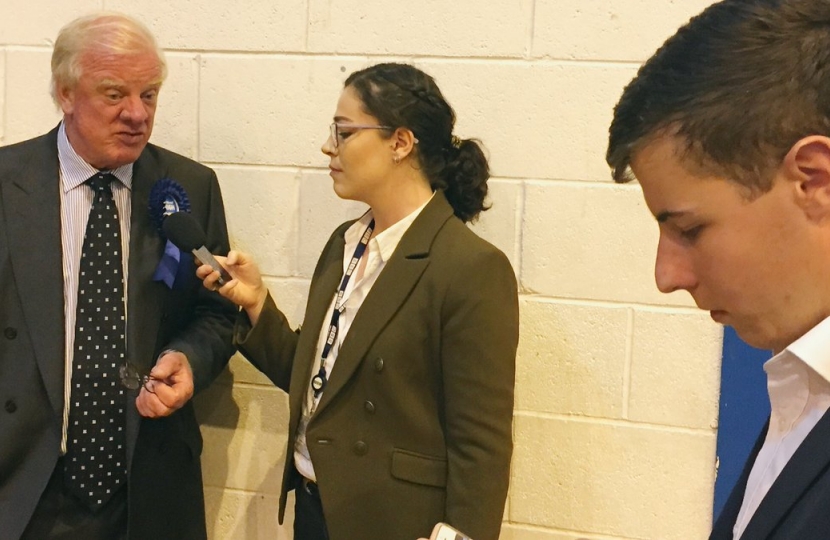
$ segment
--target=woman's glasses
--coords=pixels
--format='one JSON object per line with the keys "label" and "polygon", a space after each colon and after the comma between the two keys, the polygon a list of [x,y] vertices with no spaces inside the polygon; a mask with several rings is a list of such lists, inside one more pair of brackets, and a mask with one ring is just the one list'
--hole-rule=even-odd
{"label": "woman's glasses", "polygon": [[348,136],[357,131],[365,129],[373,129],[390,130],[395,129],[389,126],[377,125],[340,124],[334,121],[330,126],[330,134],[334,144],[334,148],[338,149]]}

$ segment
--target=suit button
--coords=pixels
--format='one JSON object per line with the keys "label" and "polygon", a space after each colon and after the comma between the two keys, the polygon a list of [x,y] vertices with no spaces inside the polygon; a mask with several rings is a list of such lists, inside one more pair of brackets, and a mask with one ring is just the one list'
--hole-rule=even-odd
{"label": "suit button", "polygon": [[367,400],[364,404],[364,408],[368,413],[373,414],[375,411],[375,406],[372,401]]}
{"label": "suit button", "polygon": [[7,339],[12,340],[16,338],[17,336],[17,330],[12,327],[8,327],[4,329],[4,335]]}
{"label": "suit button", "polygon": [[6,412],[11,413],[12,413],[16,412],[17,408],[15,401],[10,399],[5,404],[5,408]]}
{"label": "suit button", "polygon": [[384,367],[384,360],[381,358],[377,358],[375,361],[374,367],[376,372],[380,372],[383,371]]}
{"label": "suit button", "polygon": [[354,453],[357,455],[361,456],[366,454],[368,450],[368,447],[366,443],[362,441],[359,441],[354,444],[353,449]]}

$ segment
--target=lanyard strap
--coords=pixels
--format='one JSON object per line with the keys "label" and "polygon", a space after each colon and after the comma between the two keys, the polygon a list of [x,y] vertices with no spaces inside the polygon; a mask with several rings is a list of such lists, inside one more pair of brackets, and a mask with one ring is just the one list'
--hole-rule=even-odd
{"label": "lanyard strap", "polygon": [[372,219],[364,232],[356,248],[352,258],[342,278],[335,301],[331,319],[321,357],[320,369],[316,375],[312,378],[311,385],[314,392],[314,397],[318,398],[323,391],[328,381],[325,369],[327,358],[332,348],[338,333],[340,316],[345,310],[344,294],[349,281],[367,247],[374,228],[375,223]]}

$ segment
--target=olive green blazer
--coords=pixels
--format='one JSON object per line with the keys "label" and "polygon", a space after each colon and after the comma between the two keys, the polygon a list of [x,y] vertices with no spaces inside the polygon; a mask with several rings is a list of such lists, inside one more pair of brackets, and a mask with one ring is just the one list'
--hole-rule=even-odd
{"label": "olive green blazer", "polygon": [[[308,448],[314,465],[331,540],[411,540],[428,536],[435,522],[445,521],[477,540],[495,540],[499,534],[509,479],[516,349],[518,338],[518,306],[516,277],[506,255],[473,233],[456,217],[442,192],[438,192],[410,226],[359,310],[340,349],[326,389],[307,429]],[[279,520],[283,521],[286,493],[297,484],[292,456],[295,437],[325,315],[343,274],[344,232],[354,222],[347,222],[334,232],[322,253],[312,279],[302,332],[294,331],[270,298],[255,328],[241,315],[234,334],[241,351],[278,386],[289,393],[290,421]]]}

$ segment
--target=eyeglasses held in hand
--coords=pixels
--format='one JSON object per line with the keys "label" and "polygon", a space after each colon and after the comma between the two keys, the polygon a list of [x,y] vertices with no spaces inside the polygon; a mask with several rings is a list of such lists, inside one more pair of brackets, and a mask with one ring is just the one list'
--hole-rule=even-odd
{"label": "eyeglasses held in hand", "polygon": [[154,391],[146,385],[152,380],[159,380],[149,374],[141,374],[138,370],[131,362],[127,362],[119,368],[120,381],[123,386],[131,390],[136,390],[143,387],[149,392],[154,393]]}

